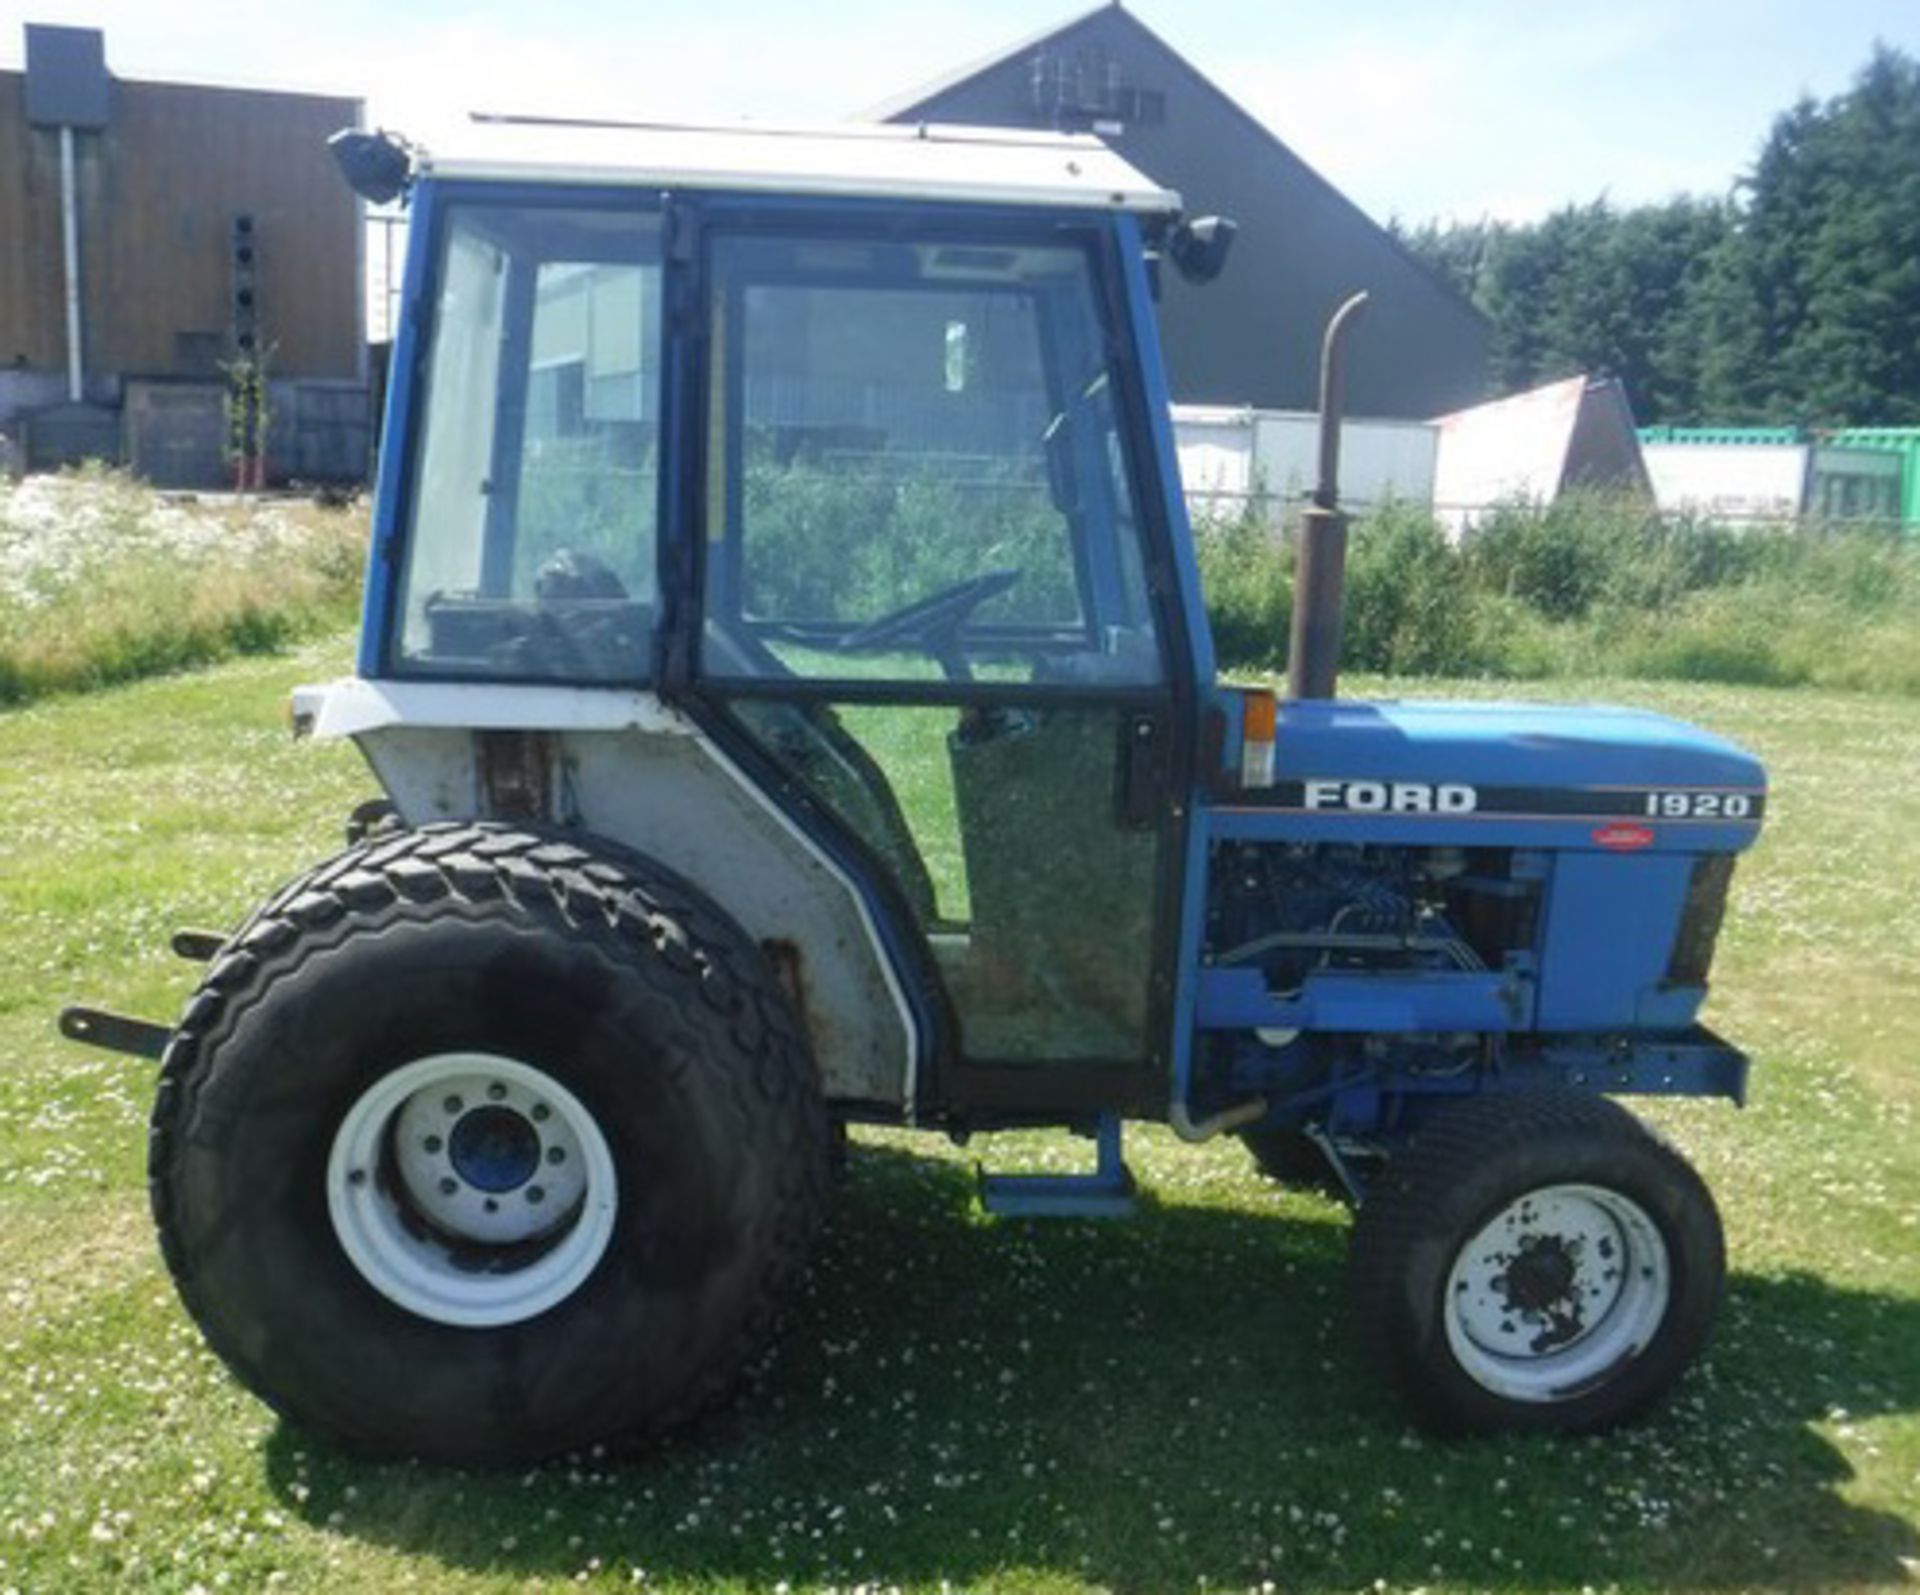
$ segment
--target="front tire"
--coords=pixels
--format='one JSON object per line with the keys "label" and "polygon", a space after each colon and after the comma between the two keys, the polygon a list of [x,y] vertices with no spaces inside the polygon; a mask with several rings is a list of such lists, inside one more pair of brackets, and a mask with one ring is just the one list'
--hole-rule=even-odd
{"label": "front tire", "polygon": [[1613,1101],[1588,1094],[1545,1092],[1523,1096],[1471,1098],[1437,1111],[1371,1185],[1354,1227],[1350,1268],[1358,1326],[1398,1385],[1429,1425],[1446,1432],[1518,1430],[1596,1431],[1634,1417],[1664,1396],[1705,1343],[1724,1285],[1724,1242],[1716,1209],[1702,1180],[1675,1150]]}
{"label": "front tire", "polygon": [[743,932],[682,880],[635,854],[546,831],[456,824],[370,839],[285,889],[235,937],[191,1003],[164,1062],[150,1142],[150,1186],[163,1247],[184,1301],[214,1349],[277,1410],[353,1449],[461,1462],[515,1461],[651,1434],[689,1415],[725,1386],[762,1341],[775,1303],[807,1253],[827,1186],[828,1128],[806,1047],[778,978]]}

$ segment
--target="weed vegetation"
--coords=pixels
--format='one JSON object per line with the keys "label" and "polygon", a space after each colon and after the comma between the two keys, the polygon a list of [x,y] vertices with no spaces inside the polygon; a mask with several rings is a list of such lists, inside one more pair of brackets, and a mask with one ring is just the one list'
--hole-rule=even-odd
{"label": "weed vegetation", "polygon": [[118,473],[89,469],[0,487],[0,706],[23,704],[54,692],[90,689],[244,654],[268,652],[349,623],[357,604],[365,553],[365,521],[361,513],[279,501],[203,502],[171,500]]}
{"label": "weed vegetation", "polygon": [[[1920,539],[1856,530],[1724,527],[1649,514],[1644,507],[1576,493],[1546,508],[1504,505],[1456,541],[1415,505],[1386,505],[1353,526],[1344,658],[1349,669],[1511,680],[1606,677],[1838,689],[1920,696]],[[175,502],[119,474],[94,469],[0,488],[0,708],[287,646],[350,625],[358,608],[366,535],[364,512],[277,501]],[[989,568],[1022,571],[1020,587],[981,609],[986,622],[1071,624],[1077,609],[1056,516],[1031,484],[855,481],[796,467],[749,478],[762,533],[745,579],[756,602],[825,618],[881,614]],[[1292,544],[1258,503],[1241,517],[1198,519],[1194,532],[1218,656],[1230,671],[1278,668],[1287,654],[1292,586]],[[603,549],[604,518],[549,510],[533,542],[555,543],[553,519],[625,570],[645,529],[628,525]]]}
{"label": "weed vegetation", "polygon": [[[1350,547],[1345,659],[1353,669],[1516,679],[1593,676],[1830,688],[1920,696],[1920,539],[1856,530],[1724,527],[1657,515],[1630,503],[1576,493],[1544,509],[1518,504],[1497,508],[1455,542],[1420,507],[1390,504],[1354,525]],[[1292,548],[1259,507],[1239,519],[1200,521],[1195,536],[1220,659],[1232,669],[1272,667],[1285,661],[1292,587]]]}

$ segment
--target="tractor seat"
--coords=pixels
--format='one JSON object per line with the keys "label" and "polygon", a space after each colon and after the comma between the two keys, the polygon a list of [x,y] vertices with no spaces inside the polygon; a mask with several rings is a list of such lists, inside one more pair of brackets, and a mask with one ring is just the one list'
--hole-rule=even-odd
{"label": "tractor seat", "polygon": [[429,629],[430,657],[437,667],[489,675],[512,675],[578,681],[632,680],[648,665],[654,617],[652,605],[633,601],[613,567],[591,552],[562,548],[546,559],[535,573],[532,599],[487,596],[475,591],[438,591],[429,596],[424,607]]}

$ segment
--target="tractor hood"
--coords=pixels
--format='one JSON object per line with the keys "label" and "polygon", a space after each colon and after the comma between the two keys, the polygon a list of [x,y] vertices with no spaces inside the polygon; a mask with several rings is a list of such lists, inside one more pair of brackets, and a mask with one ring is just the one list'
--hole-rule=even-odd
{"label": "tractor hood", "polygon": [[1587,847],[1623,850],[1738,851],[1756,837],[1766,801],[1764,769],[1750,753],[1730,741],[1669,717],[1633,709],[1518,703],[1439,703],[1314,700],[1282,703],[1273,739],[1271,774],[1246,745],[1223,749],[1241,774],[1238,782],[1215,797],[1216,813],[1287,818],[1287,835],[1377,841]]}
{"label": "tractor hood", "polygon": [[1761,762],[1737,744],[1676,719],[1646,711],[1613,707],[1494,702],[1486,703],[1331,700],[1282,704],[1276,741],[1277,779],[1322,777],[1470,783],[1536,788],[1637,787],[1729,788],[1755,793],[1765,788]]}

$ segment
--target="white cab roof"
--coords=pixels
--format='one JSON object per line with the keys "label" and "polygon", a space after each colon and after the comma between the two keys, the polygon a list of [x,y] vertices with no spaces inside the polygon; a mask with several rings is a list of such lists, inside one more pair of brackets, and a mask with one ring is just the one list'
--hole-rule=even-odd
{"label": "white cab roof", "polygon": [[1155,184],[1094,137],[960,126],[847,126],[813,130],[581,124],[535,120],[478,119],[419,151],[420,174],[451,179],[618,185],[940,200],[1163,213],[1179,210],[1179,195]]}

